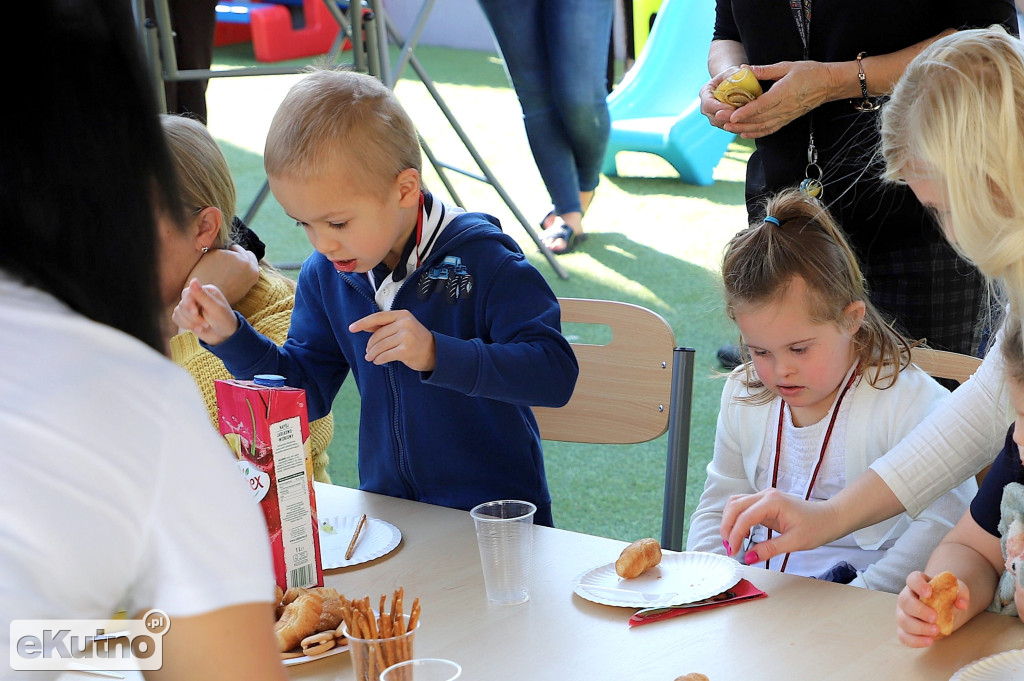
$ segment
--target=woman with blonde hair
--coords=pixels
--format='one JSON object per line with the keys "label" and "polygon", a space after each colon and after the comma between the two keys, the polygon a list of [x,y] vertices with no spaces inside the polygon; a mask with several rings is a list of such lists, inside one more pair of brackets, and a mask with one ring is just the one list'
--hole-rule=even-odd
{"label": "woman with blonde hair", "polygon": [[[948,240],[986,275],[1009,314],[1003,324],[1020,324],[1024,302],[1024,44],[1000,27],[961,31],[936,41],[915,58],[898,84],[882,116],[882,151],[890,181],[905,182],[934,214]],[[732,499],[724,510],[720,533],[729,542],[740,542],[752,526],[763,524],[773,528],[776,536],[751,548],[759,561],[789,551],[812,548],[901,512],[916,516],[933,500],[987,466],[1002,446],[1007,424],[1014,420],[1007,388],[1004,353],[996,349],[1006,329],[1002,329],[976,374],[953,393],[952,398],[841,493],[822,503],[806,502],[771,490]]]}
{"label": "woman with blonde hair", "polygon": [[[949,396],[948,391],[911,363],[909,343],[894,331],[871,304],[858,261],[841,230],[821,204],[792,189],[769,199],[766,217],[735,236],[727,246],[722,268],[727,312],[740,330],[746,361],[729,376],[722,396],[713,461],[708,465],[706,486],[690,524],[687,549],[744,555],[745,547],[721,543],[722,511],[731,496],[772,489],[819,500],[831,498],[861,474]],[[977,487],[969,480],[934,503],[915,520],[905,515],[846,535],[811,551],[791,553],[762,563],[747,555],[747,562],[770,569],[897,593],[910,572],[923,568],[926,556],[960,517]],[[757,526],[750,537],[756,542],[772,538],[772,529]]]}
{"label": "woman with blonde hair", "polygon": [[[235,215],[236,192],[225,157],[205,126],[192,118],[166,114],[161,116],[163,129],[179,179],[181,204],[188,218],[183,229],[166,230],[163,236],[164,255],[160,265],[165,294],[176,304],[182,290],[192,278],[221,287],[235,311],[275,342],[281,345],[287,337],[295,295],[295,283],[262,259],[262,244]],[[193,376],[205,400],[211,421],[217,426],[217,409],[214,381],[233,378],[220,360],[202,346],[191,331],[183,331],[170,338],[170,356]],[[316,481],[329,482],[327,448],[333,436],[333,414],[329,414],[310,423],[310,442]],[[255,278],[251,276],[250,262],[259,256]],[[258,252],[254,255],[239,246],[239,241]]]}

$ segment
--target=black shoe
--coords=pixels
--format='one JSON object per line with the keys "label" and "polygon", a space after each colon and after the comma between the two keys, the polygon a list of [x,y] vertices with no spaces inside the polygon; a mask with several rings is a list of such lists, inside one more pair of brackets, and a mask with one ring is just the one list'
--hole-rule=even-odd
{"label": "black shoe", "polygon": [[738,366],[742,363],[739,346],[728,344],[720,347],[717,352],[717,357],[722,367],[730,371]]}

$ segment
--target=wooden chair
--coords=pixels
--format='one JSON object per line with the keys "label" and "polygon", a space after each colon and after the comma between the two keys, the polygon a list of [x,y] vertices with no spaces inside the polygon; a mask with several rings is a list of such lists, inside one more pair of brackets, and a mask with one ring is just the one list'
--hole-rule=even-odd
{"label": "wooden chair", "polygon": [[561,408],[533,408],[543,439],[570,442],[608,444],[625,444],[651,441],[668,431],[668,449],[661,544],[665,549],[682,550],[694,362],[694,349],[676,347],[674,332],[663,318],[648,309],[627,303],[598,300],[560,298],[562,323],[603,324],[611,329],[612,339],[605,345],[576,343],[572,345],[579,364],[579,377],[571,400]]}
{"label": "wooden chair", "polygon": [[[933,377],[938,378],[953,380],[959,384],[963,383],[974,374],[983,361],[978,357],[951,352],[919,347],[914,347],[912,351],[912,362]],[[975,476],[979,486],[990,468],[987,466]]]}
{"label": "wooden chair", "polygon": [[912,360],[919,367],[933,377],[954,380],[959,384],[963,383],[975,372],[982,362],[980,358],[962,354],[951,352],[919,347],[915,347],[912,351]]}

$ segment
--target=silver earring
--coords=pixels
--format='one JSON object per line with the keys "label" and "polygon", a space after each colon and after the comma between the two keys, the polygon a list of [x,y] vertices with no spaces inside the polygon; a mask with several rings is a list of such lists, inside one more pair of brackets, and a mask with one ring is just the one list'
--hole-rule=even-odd
{"label": "silver earring", "polygon": [[208,253],[209,249],[209,247],[203,246],[201,250],[202,254],[204,254]]}

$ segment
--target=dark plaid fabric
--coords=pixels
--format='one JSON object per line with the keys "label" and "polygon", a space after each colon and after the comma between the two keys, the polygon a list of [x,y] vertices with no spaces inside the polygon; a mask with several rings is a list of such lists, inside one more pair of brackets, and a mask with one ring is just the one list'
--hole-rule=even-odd
{"label": "dark plaid fabric", "polygon": [[896,319],[896,328],[910,339],[924,339],[929,347],[977,356],[984,335],[986,288],[983,276],[943,241],[874,255],[864,266],[864,273],[868,282],[871,300],[887,320]]}

